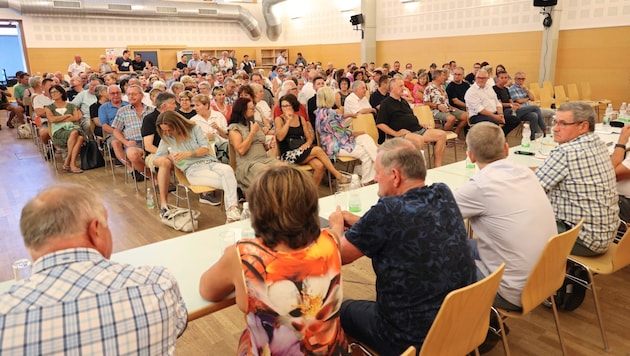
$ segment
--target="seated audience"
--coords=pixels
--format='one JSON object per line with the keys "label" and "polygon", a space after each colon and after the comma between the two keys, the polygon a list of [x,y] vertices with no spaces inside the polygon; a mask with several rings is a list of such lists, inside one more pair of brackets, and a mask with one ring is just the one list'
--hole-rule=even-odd
{"label": "seated audience", "polygon": [[493,88],[498,98],[501,102],[503,107],[504,116],[515,116],[522,121],[529,121],[531,130],[530,139],[535,140],[535,135],[539,128],[544,135],[547,131],[546,125],[539,107],[533,105],[520,107],[520,104],[513,102],[507,87],[508,80],[508,76],[506,72],[497,72],[496,84]]}
{"label": "seated audience", "polygon": [[341,254],[344,265],[364,256],[371,258],[377,280],[376,289],[376,301],[360,300],[344,300],[339,313],[345,333],[370,347],[381,355],[399,355],[411,345],[420,348],[446,295],[453,290],[469,285],[475,281],[475,267],[473,257],[468,245],[465,227],[454,198],[448,187],[441,183],[425,186],[426,168],[420,150],[412,143],[395,137],[381,145],[377,155],[375,180],[379,183],[378,195],[382,198],[361,217],[338,209],[330,215],[329,223],[332,230],[341,239]]}
{"label": "seated audience", "polygon": [[313,146],[314,138],[314,134],[305,118],[296,114],[299,109],[300,104],[295,96],[290,93],[280,98],[279,103],[282,109],[283,114],[275,118],[276,138],[279,148],[282,160],[288,163],[295,164],[308,165],[313,168],[313,180],[318,187],[324,175],[326,169],[336,178],[345,182],[349,179],[343,176],[334,166],[323,150],[318,146]]}
{"label": "seated audience", "polygon": [[629,222],[630,216],[630,155],[626,155],[626,146],[630,137],[630,126],[625,126],[622,130],[612,155],[611,156],[611,161],[615,170],[615,172],[617,183],[617,189],[619,196],[619,217],[625,222]]}
{"label": "seated audience", "polygon": [[221,87],[214,87],[212,90],[212,110],[220,112],[223,116],[227,118],[231,117],[232,105],[228,105],[225,100],[226,96],[225,89]]}
{"label": "seated audience", "polygon": [[108,214],[102,200],[90,189],[77,185],[59,184],[44,190],[26,204],[22,210],[20,226],[25,245],[33,261],[32,274],[29,278],[13,285],[6,293],[0,294],[2,328],[0,328],[0,350],[9,355],[33,354],[42,355],[82,354],[125,355],[153,354],[173,355],[177,338],[184,332],[187,322],[187,311],[176,280],[164,267],[137,267],[110,261],[113,241],[107,218]]}
{"label": "seated audience", "polygon": [[335,103],[338,108],[341,108],[345,106],[345,101],[347,97],[351,94],[350,87],[350,81],[347,77],[343,77],[339,79],[339,91],[336,92],[336,96]]}
{"label": "seated audience", "polygon": [[317,104],[318,108],[316,112],[316,129],[319,134],[320,142],[322,148],[329,158],[334,160],[338,156],[347,156],[356,158],[361,161],[361,184],[366,185],[372,183],[374,179],[374,163],[376,159],[377,148],[372,138],[364,132],[354,131],[344,126],[345,115],[341,115],[336,112],[332,108],[334,104],[334,91],[329,87],[322,87],[317,92]]}
{"label": "seated audience", "polygon": [[573,248],[571,254],[582,256],[593,256],[605,253],[614,239],[619,223],[618,197],[615,184],[615,170],[611,162],[606,145],[595,133],[595,110],[586,102],[570,102],[559,106],[553,125],[553,138],[560,145],[553,149],[542,164],[535,172],[552,205],[559,232],[567,231],[584,218],[584,223]]}
{"label": "seated audience", "polygon": [[83,132],[79,124],[82,117],[81,111],[71,103],[67,103],[67,98],[65,90],[60,85],[56,85],[49,88],[49,93],[52,98],[53,103],[45,107],[46,116],[51,124],[50,132],[54,146],[55,145],[62,148],[67,148],[67,154],[63,164],[63,169],[72,173],[81,173],[84,171],[76,165],[76,160],[84,140],[83,136]]}
{"label": "seated audience", "polygon": [[342,299],[341,276],[341,264],[338,239],[326,230],[320,230],[318,212],[318,193],[308,174],[286,165],[265,170],[247,191],[252,223],[256,238],[241,240],[235,245],[227,247],[220,260],[201,275],[199,290],[203,298],[216,302],[223,300],[231,293],[235,293],[237,307],[246,314],[247,328],[241,336],[237,351],[239,355],[256,354],[264,350],[271,355],[346,355],[347,345],[339,318],[339,309]]}
{"label": "seated audience", "polygon": [[428,77],[428,73],[423,73],[418,76],[417,83],[414,84],[412,91],[412,96],[414,99],[414,104],[422,104],[424,101],[424,93],[429,83]]}
{"label": "seated audience", "polygon": [[[210,186],[223,190],[226,213],[227,223],[240,220],[240,211],[238,206],[237,189],[237,184],[234,172],[229,165],[220,163],[211,153],[207,139],[201,128],[193,122],[173,111],[166,111],[158,116],[157,131],[161,138],[156,154],[155,165],[161,167],[161,160],[171,160],[176,167],[181,170],[192,185]],[[162,207],[161,214],[165,214],[168,210]]]}
{"label": "seated audience", "polygon": [[434,118],[441,122],[445,131],[451,131],[455,127],[454,132],[459,135],[459,134],[467,125],[468,115],[466,112],[450,106],[449,98],[443,86],[448,76],[448,70],[436,70],[434,74],[433,81],[429,84],[425,90],[424,99],[424,103],[430,107]]}
{"label": "seated audience", "polygon": [[344,114],[348,117],[355,117],[359,114],[365,114],[369,113],[376,114],[376,110],[371,106],[368,98],[366,95],[367,91],[365,82],[361,80],[355,80],[352,84],[352,93],[348,95],[345,101],[344,106]]}
{"label": "seated audience", "polygon": [[176,111],[187,119],[191,119],[197,114],[192,105],[192,99],[195,95],[191,92],[186,90],[179,93],[179,107]]}
{"label": "seated audience", "polygon": [[520,120],[514,116],[504,116],[503,107],[492,87],[488,82],[489,76],[489,72],[483,68],[476,72],[475,82],[468,90],[465,95],[465,103],[466,103],[471,125],[484,121],[488,121],[498,125],[501,125],[505,136],[520,124]]}
{"label": "seated audience", "polygon": [[95,125],[93,134],[100,137],[104,137],[102,128],[100,122],[98,118],[98,111],[101,105],[106,104],[109,100],[108,87],[104,85],[98,85],[94,91],[96,98],[97,96],[97,101],[91,105],[89,110],[90,114],[90,119]]}

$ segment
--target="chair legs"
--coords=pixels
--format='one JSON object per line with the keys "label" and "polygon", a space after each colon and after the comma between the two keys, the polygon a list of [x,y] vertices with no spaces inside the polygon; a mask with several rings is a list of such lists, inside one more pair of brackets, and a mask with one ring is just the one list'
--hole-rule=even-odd
{"label": "chair legs", "polygon": [[589,281],[585,281],[575,277],[568,274],[566,276],[573,281],[583,286],[591,291],[595,307],[596,315],[600,329],[600,332],[605,352],[609,352],[609,345],[606,337],[605,332],[602,315],[598,298],[596,289],[594,283],[594,275],[590,269],[585,265],[577,261],[569,259],[570,261],[580,266],[585,269],[588,273]]}

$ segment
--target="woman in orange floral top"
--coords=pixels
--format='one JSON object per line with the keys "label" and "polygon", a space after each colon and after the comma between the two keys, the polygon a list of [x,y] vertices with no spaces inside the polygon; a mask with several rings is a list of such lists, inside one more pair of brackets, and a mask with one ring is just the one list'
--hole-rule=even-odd
{"label": "woman in orange floral top", "polygon": [[347,345],[338,315],[342,300],[341,265],[338,240],[332,233],[319,228],[317,189],[309,175],[290,166],[280,166],[264,171],[248,190],[247,196],[251,213],[251,221],[257,238],[242,240],[226,249],[222,258],[201,276],[200,291],[203,298],[213,301],[220,301],[234,290],[237,304],[246,315],[247,330],[241,336],[237,355],[347,355]]}

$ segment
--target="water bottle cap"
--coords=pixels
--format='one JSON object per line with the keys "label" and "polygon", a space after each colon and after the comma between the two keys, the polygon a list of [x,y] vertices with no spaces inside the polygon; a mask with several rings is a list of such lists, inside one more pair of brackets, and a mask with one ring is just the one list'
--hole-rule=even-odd
{"label": "water bottle cap", "polygon": [[248,202],[244,202],[243,205],[243,210],[249,209]]}
{"label": "water bottle cap", "polygon": [[352,174],[352,181],[359,181],[359,177],[358,174]]}

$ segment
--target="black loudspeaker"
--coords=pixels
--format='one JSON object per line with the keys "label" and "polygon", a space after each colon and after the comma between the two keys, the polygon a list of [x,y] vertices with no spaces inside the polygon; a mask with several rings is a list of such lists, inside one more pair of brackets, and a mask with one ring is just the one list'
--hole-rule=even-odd
{"label": "black loudspeaker", "polygon": [[547,13],[546,16],[543,21],[543,26],[548,28],[549,26],[550,28],[553,22],[551,15],[552,14]]}
{"label": "black loudspeaker", "polygon": [[357,14],[359,15],[352,15],[350,18],[350,23],[353,25],[359,25],[364,23],[364,19],[362,14]]}
{"label": "black loudspeaker", "polygon": [[534,0],[533,2],[533,6],[538,7],[548,7],[557,5],[558,0]]}

